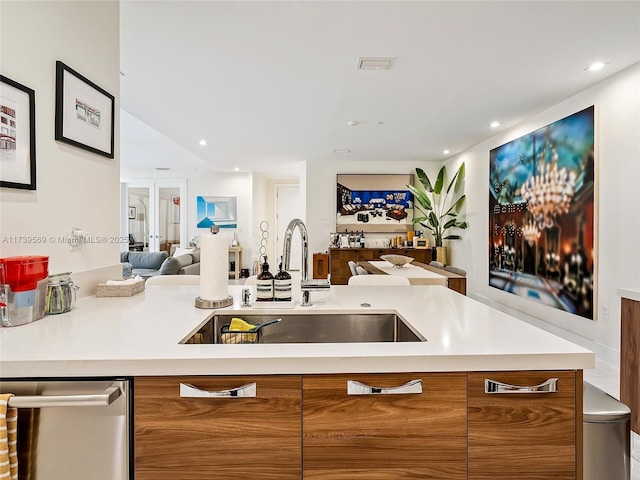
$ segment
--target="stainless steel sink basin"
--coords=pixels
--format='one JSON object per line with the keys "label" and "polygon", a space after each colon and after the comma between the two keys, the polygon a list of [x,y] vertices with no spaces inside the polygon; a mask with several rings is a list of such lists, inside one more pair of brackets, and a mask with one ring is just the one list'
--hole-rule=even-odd
{"label": "stainless steel sink basin", "polygon": [[[290,314],[282,315],[262,314],[242,314],[216,315],[203,326],[199,331],[182,343],[193,344],[216,343],[258,343],[273,344],[296,343],[338,343],[381,342],[422,342],[427,340],[420,335],[398,315],[389,313],[345,314]],[[280,322],[269,325],[261,329],[259,335],[245,334],[233,338],[220,331],[230,323],[233,317],[238,317],[256,326],[273,319],[282,318]]]}

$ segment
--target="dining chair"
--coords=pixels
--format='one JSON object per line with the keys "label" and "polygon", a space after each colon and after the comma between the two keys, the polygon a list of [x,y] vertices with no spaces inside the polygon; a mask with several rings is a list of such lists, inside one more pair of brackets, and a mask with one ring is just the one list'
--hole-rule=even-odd
{"label": "dining chair", "polygon": [[357,275],[368,275],[369,273],[365,268],[359,265],[356,266],[356,271]]}
{"label": "dining chair", "polygon": [[200,275],[157,275],[148,278],[145,283],[145,287],[149,286],[158,285],[198,285],[200,282]]}
{"label": "dining chair", "polygon": [[373,274],[369,275],[356,275],[349,278],[348,285],[385,285],[389,286],[398,285],[410,285],[410,282],[408,278],[395,275],[379,274]]}
{"label": "dining chair", "polygon": [[358,275],[356,267],[358,267],[357,266],[356,262],[352,261],[348,261],[348,265],[350,269],[352,277]]}
{"label": "dining chair", "polygon": [[466,278],[467,273],[464,269],[452,266],[446,266],[445,269],[447,271],[457,274],[461,276],[465,276]]}

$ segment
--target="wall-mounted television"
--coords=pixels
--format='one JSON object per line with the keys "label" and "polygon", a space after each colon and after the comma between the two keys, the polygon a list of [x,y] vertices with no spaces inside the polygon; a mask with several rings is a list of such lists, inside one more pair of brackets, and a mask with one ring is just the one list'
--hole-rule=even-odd
{"label": "wall-mounted television", "polygon": [[355,231],[390,233],[401,233],[413,230],[413,196],[406,186],[408,184],[413,185],[413,174],[338,174],[336,192],[336,232]]}

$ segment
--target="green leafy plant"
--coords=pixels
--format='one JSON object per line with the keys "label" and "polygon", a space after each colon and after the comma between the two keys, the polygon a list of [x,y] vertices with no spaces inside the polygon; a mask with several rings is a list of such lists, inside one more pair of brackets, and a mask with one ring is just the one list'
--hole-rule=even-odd
{"label": "green leafy plant", "polygon": [[469,226],[466,221],[460,221],[457,217],[467,197],[463,194],[455,200],[455,196],[461,191],[465,173],[465,164],[462,163],[444,191],[443,189],[447,177],[445,165],[440,170],[434,185],[421,168],[416,168],[416,173],[422,187],[420,188],[407,184],[407,188],[414,194],[414,206],[424,215],[413,219],[413,222],[419,224],[431,232],[434,238],[435,247],[442,247],[443,240],[449,240],[462,239],[461,235],[448,233],[452,229],[465,229]]}

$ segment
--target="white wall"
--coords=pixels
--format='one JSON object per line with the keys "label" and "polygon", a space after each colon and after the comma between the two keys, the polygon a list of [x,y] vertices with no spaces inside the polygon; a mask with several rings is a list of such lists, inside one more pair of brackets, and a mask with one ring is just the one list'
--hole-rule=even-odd
{"label": "white wall", "polygon": [[[57,237],[70,234],[72,227],[79,227],[95,236],[115,237],[119,235],[119,147],[119,121],[118,117],[119,87],[119,2],[2,1],[0,23],[0,72],[9,78],[35,90],[36,130],[37,190],[27,191],[5,188],[0,189],[0,228],[2,238],[6,240],[14,236],[44,237],[47,242],[37,245],[3,241],[0,245],[0,256],[39,254],[50,256],[49,273],[59,273],[69,271],[78,272],[119,263],[119,244],[114,242],[86,244],[74,249],[67,243],[57,241]],[[55,108],[55,60],[60,60],[116,97],[115,138],[115,159],[109,159],[54,140]]]}
{"label": "white wall", "polygon": [[[580,336],[572,339],[593,349],[612,364],[618,363],[620,339],[620,300],[616,295],[616,289],[623,287],[640,289],[640,250],[637,245],[640,234],[640,65],[622,73],[556,105],[515,127],[479,144],[453,159],[449,163],[466,162],[467,219],[470,225],[461,242],[454,243],[450,249],[453,263],[466,269],[469,274],[468,295],[551,330],[567,331]],[[494,148],[591,105],[596,105],[596,172],[597,236],[597,312],[595,321],[568,314],[504,292],[488,286],[488,233],[489,151]],[[608,306],[608,319],[602,312]]]}
{"label": "white wall", "polygon": [[252,246],[249,240],[251,233],[253,202],[253,185],[252,173],[212,173],[187,178],[188,233],[188,238],[209,233],[208,229],[196,228],[196,196],[237,196],[237,229],[220,229],[219,235],[227,236],[230,244],[235,230],[242,249],[242,268],[248,268],[249,262],[252,257]]}

